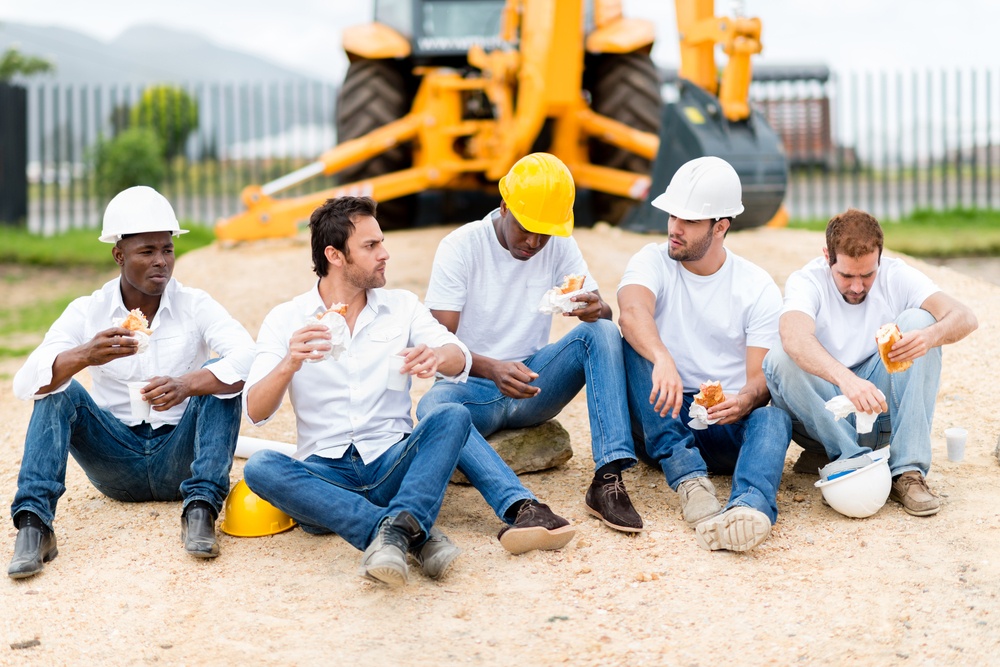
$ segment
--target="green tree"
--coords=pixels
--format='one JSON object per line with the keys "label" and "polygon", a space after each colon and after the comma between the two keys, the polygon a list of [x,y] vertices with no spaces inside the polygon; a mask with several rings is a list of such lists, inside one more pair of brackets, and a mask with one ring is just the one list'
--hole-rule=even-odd
{"label": "green tree", "polygon": [[169,85],[158,85],[146,89],[132,110],[131,122],[132,126],[149,127],[155,131],[160,140],[164,156],[171,159],[182,152],[186,141],[191,132],[198,127],[198,104],[186,91],[178,87]]}
{"label": "green tree", "polygon": [[0,82],[7,82],[17,75],[30,76],[36,74],[54,71],[54,65],[46,59],[23,54],[15,47],[10,47],[0,55]]}
{"label": "green tree", "polygon": [[137,185],[146,185],[157,189],[166,174],[166,169],[161,142],[156,133],[149,127],[132,127],[123,131],[111,140],[100,140],[94,149],[93,156],[95,190],[106,203],[122,190]]}

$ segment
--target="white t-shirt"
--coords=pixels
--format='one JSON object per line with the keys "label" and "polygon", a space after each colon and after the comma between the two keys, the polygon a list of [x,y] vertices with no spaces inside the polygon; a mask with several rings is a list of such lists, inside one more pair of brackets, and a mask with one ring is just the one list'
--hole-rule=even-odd
{"label": "white t-shirt", "polygon": [[545,292],[562,282],[567,274],[586,275],[584,290],[598,290],[574,239],[570,237],[552,237],[540,252],[526,261],[516,259],[500,243],[492,222],[496,209],[482,220],[465,224],[444,238],[437,249],[425,301],[428,309],[459,312],[460,320],[457,335],[473,353],[504,361],[523,361],[548,344],[552,316],[538,312],[538,304]]}
{"label": "white t-shirt", "polygon": [[877,271],[875,281],[865,300],[859,304],[848,304],[837,288],[829,265],[824,257],[818,257],[790,276],[786,282],[783,312],[797,311],[805,313],[815,321],[817,339],[837,361],[850,368],[866,360],[878,351],[875,336],[879,327],[894,320],[904,310],[920,307],[927,298],[940,290],[929,278],[899,259],[883,257]]}
{"label": "white t-shirt", "polygon": [[686,392],[698,392],[701,383],[719,380],[727,395],[735,395],[746,383],[746,351],[748,347],[770,348],[778,342],[778,319],[781,308],[781,294],[773,279],[760,267],[726,250],[726,260],[718,271],[708,276],[693,274],[668,256],[668,244],[648,244],[630,260],[619,286],[640,285],[650,290],[656,298],[654,317],[661,339],[672,356]]}

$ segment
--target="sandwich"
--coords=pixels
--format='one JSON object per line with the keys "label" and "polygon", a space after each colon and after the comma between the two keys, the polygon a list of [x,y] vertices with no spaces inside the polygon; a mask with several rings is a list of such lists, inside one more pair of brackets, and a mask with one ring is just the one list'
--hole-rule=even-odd
{"label": "sandwich", "polygon": [[130,311],[128,315],[122,322],[120,326],[131,331],[140,332],[150,336],[153,332],[149,328],[147,319],[139,308]]}
{"label": "sandwich", "polygon": [[892,373],[904,371],[912,366],[912,360],[902,361],[891,361],[889,358],[889,353],[897,341],[901,339],[902,335],[898,327],[895,323],[889,323],[881,326],[876,333],[876,341],[881,359],[886,368],[887,372]]}
{"label": "sandwich", "polygon": [[341,303],[335,303],[328,309],[324,312],[316,316],[318,320],[322,320],[326,315],[332,313],[336,313],[346,318],[348,308],[347,304]]}
{"label": "sandwich", "polygon": [[694,396],[694,402],[708,409],[726,400],[720,381],[711,381],[700,385],[700,392]]}
{"label": "sandwich", "polygon": [[585,275],[566,275],[562,284],[559,288],[562,294],[566,294],[577,291],[582,290],[585,278]]}

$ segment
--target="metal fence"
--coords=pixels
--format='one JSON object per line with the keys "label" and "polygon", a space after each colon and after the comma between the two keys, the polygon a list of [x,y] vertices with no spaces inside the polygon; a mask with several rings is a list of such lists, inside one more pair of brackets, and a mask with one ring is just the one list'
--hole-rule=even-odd
{"label": "metal fence", "polygon": [[[1000,208],[1000,128],[997,78],[992,70],[907,72],[854,72],[801,76],[760,76],[752,86],[751,99],[782,136],[791,169],[786,205],[793,218],[824,219],[849,206],[864,208],[884,220],[896,219],[917,209]],[[181,217],[209,224],[241,210],[239,195],[244,185],[271,180],[311,161],[335,143],[334,110],[336,87],[328,83],[301,81],[180,85],[198,104],[198,124],[178,155],[169,160],[166,180],[161,187]],[[98,226],[104,203],[95,193],[92,160],[95,144],[123,129],[144,88],[132,86],[80,87],[33,84],[28,88],[28,225],[34,232],[51,233],[71,228]],[[298,194],[328,186],[330,180],[302,185],[286,194]],[[669,84],[665,88],[665,99],[671,99]]]}

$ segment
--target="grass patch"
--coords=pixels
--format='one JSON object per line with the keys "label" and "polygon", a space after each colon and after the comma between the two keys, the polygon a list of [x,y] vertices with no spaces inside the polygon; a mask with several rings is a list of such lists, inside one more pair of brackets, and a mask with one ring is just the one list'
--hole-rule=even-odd
{"label": "grass patch", "polygon": [[[1000,211],[972,209],[956,209],[948,211],[919,210],[901,220],[882,222],[886,247],[895,251],[918,257],[1000,256]],[[788,227],[818,231],[826,231],[827,220],[792,220]]]}
{"label": "grass patch", "polygon": [[45,332],[77,296],[65,296],[60,298],[47,301],[39,301],[23,306],[12,308],[0,309],[0,336],[21,333]]}
{"label": "grass patch", "polygon": [[[115,264],[110,251],[111,245],[99,242],[97,238],[100,233],[98,229],[77,229],[49,237],[33,234],[22,228],[0,226],[0,262],[44,266],[88,266],[98,268],[114,268]],[[191,231],[175,239],[175,252],[177,256],[212,243],[215,239],[214,228],[182,222],[181,227]]]}

